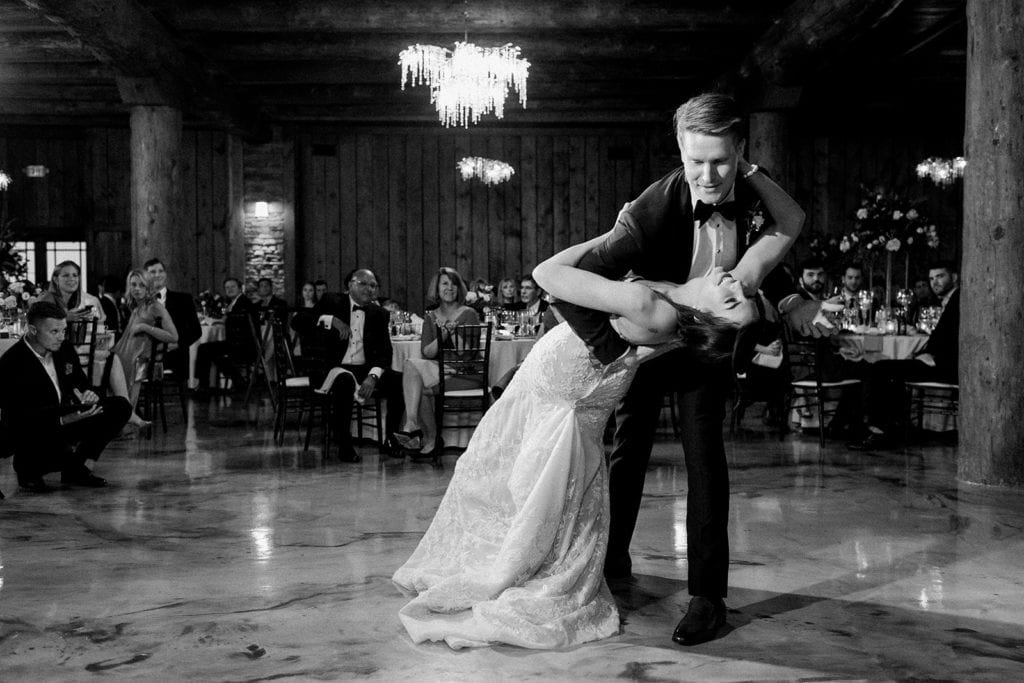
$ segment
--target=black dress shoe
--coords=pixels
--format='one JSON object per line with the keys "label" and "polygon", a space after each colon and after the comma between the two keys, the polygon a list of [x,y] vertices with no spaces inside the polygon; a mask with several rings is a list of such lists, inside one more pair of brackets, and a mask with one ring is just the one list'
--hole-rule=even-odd
{"label": "black dress shoe", "polygon": [[716,637],[720,629],[725,626],[726,620],[725,614],[726,610],[724,602],[721,598],[708,598],[701,596],[695,596],[691,599],[686,613],[675,628],[672,639],[676,643],[687,646],[708,642]]}
{"label": "black dress shoe", "polygon": [[353,448],[349,447],[348,449],[339,449],[338,456],[339,461],[349,463],[358,463],[362,461],[361,456],[355,452]]}
{"label": "black dress shoe", "polygon": [[26,478],[18,477],[18,485],[21,490],[33,493],[48,493],[53,490],[41,477],[33,478]]}
{"label": "black dress shoe", "polygon": [[886,450],[895,448],[897,444],[895,439],[883,433],[879,433],[871,432],[864,438],[859,441],[851,442],[847,444],[848,449],[856,451],[865,451]]}
{"label": "black dress shoe", "polygon": [[61,483],[65,485],[99,488],[107,485],[107,481],[103,478],[96,476],[84,466],[81,471],[61,473]]}

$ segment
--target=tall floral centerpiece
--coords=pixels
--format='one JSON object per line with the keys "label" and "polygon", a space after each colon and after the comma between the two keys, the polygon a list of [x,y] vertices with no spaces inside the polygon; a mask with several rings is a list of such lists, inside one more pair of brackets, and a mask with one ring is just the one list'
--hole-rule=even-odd
{"label": "tall floral centerpiece", "polygon": [[870,268],[884,264],[886,276],[886,307],[890,306],[893,300],[892,285],[892,274],[894,257],[901,252],[905,255],[904,288],[909,287],[909,266],[912,253],[921,253],[928,249],[936,249],[939,244],[938,229],[918,208],[919,202],[909,200],[905,195],[882,188],[869,188],[862,185],[862,199],[854,215],[854,229],[838,238],[838,250],[848,258],[855,258],[863,262]]}

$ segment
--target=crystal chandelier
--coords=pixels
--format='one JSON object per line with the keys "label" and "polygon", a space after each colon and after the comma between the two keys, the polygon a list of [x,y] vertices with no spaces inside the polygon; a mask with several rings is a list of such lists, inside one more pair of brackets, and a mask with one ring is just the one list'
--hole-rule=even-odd
{"label": "crystal chandelier", "polygon": [[479,157],[464,157],[456,165],[462,176],[463,180],[467,181],[475,177],[479,178],[485,185],[495,185],[508,180],[515,172],[513,167],[507,163],[499,160]]}
{"label": "crystal chandelier", "polygon": [[530,63],[520,56],[520,47],[509,44],[499,47],[480,47],[468,42],[456,42],[453,50],[437,46],[414,44],[399,54],[402,71],[402,90],[408,82],[411,86],[426,84],[430,89],[430,97],[444,126],[477,124],[484,114],[494,113],[497,118],[503,118],[505,100],[510,89],[518,91],[520,104],[525,108],[527,96],[526,83]]}
{"label": "crystal chandelier", "polygon": [[962,177],[967,163],[965,157],[959,156],[952,159],[946,159],[930,157],[919,163],[916,167],[916,173],[919,178],[929,178],[936,184],[942,186],[949,186],[957,179]]}

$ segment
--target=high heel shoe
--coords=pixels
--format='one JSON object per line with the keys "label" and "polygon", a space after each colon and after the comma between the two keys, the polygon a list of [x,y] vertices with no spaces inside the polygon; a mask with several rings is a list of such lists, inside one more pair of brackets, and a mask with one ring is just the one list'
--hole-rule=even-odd
{"label": "high heel shoe", "polygon": [[410,431],[395,431],[392,435],[393,438],[402,449],[408,451],[419,451],[421,447],[421,441],[423,434],[422,430],[417,429]]}

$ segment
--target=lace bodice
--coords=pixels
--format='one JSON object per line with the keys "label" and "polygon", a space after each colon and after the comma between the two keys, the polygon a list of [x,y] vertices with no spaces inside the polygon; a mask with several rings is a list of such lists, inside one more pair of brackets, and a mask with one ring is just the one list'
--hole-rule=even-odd
{"label": "lace bodice", "polygon": [[577,419],[584,428],[601,428],[625,392],[632,380],[640,359],[635,348],[631,348],[611,364],[603,365],[593,356],[585,344],[566,323],[557,326],[538,341],[516,375],[514,384],[509,387],[508,392],[526,391],[548,401],[565,403],[575,411]]}

